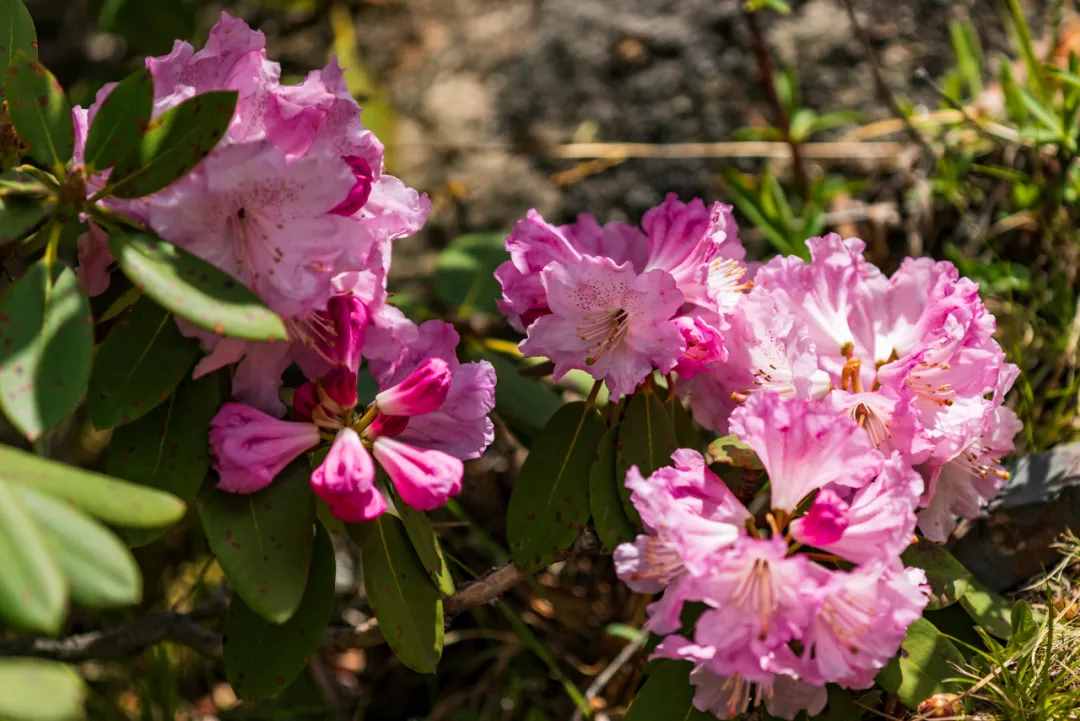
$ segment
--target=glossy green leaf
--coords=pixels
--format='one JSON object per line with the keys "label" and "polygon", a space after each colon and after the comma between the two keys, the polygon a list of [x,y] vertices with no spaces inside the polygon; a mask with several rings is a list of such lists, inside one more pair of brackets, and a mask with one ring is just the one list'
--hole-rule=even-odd
{"label": "glossy green leaf", "polygon": [[12,625],[29,630],[52,633],[58,630],[63,619],[67,594],[66,582],[44,536],[20,501],[11,485],[0,478],[0,616]]}
{"label": "glossy green leaf", "polygon": [[494,301],[501,295],[500,287],[493,274],[500,263],[508,259],[503,242],[505,233],[478,233],[458,236],[439,254],[436,264],[434,281],[435,291],[440,300],[449,306],[457,309],[463,317],[477,311],[492,314],[499,312]]}
{"label": "glossy green leaf", "polygon": [[598,413],[582,401],[564,405],[551,419],[535,440],[513,488],[507,516],[507,532],[514,563],[527,572],[538,569],[552,563],[559,553],[570,546],[587,522],[589,514],[589,475],[604,428]]}
{"label": "glossy green leaf", "polygon": [[141,68],[119,83],[109,94],[95,116],[87,137],[85,149],[85,165],[92,170],[101,170],[122,162],[135,151],[150,121],[153,105],[154,91],[152,79],[147,69]]}
{"label": "glossy green leaf", "polygon": [[397,657],[408,667],[420,673],[434,673],[442,653],[444,638],[444,613],[440,595],[410,543],[403,524],[389,513],[361,526],[350,527],[361,539],[364,586],[384,637]]}
{"label": "glossy green leaf", "polygon": [[689,674],[692,668],[691,663],[663,660],[654,663],[645,682],[635,697],[625,717],[625,721],[713,721],[714,716],[697,710],[693,705],[694,690],[689,681]]}
{"label": "glossy green leaf", "polygon": [[41,164],[56,169],[63,168],[73,154],[73,128],[70,105],[55,77],[31,55],[19,49],[6,71],[5,87],[9,113],[17,133],[27,146],[30,156]]}
{"label": "glossy green leaf", "polygon": [[626,516],[617,483],[615,471],[617,427],[612,427],[605,432],[597,449],[597,456],[590,471],[589,486],[590,507],[594,527],[605,549],[612,550],[619,544],[633,539],[636,534],[635,527]]}
{"label": "glossy green leaf", "polygon": [[0,0],[0,72],[5,72],[14,60],[17,53],[21,51],[31,58],[37,59],[37,38],[33,20],[28,10],[22,0]]}
{"label": "glossy green leaf", "polygon": [[64,267],[50,284],[48,268],[42,260],[34,265],[0,297],[0,408],[16,428],[33,441],[75,410],[85,395],[91,368],[93,323],[88,302],[80,289],[74,272]]}
{"label": "glossy green leaf", "polygon": [[495,369],[497,380],[495,389],[496,413],[518,434],[528,442],[539,433],[562,404],[559,394],[549,385],[539,380],[522,375],[520,365],[502,354],[484,351],[474,354],[475,359],[488,361]]}
{"label": "glossy green leaf", "polygon": [[902,553],[902,559],[905,565],[923,569],[926,573],[930,589],[930,598],[927,608],[931,610],[941,609],[959,601],[970,590],[973,579],[969,571],[942,545],[920,540]]}
{"label": "glossy green leaf", "polygon": [[0,445],[0,480],[32,487],[36,490],[66,501],[108,524],[136,528],[154,528],[175,523],[183,516],[186,506],[181,500],[169,494],[54,461],[44,459],[8,446]]}
{"label": "glossy green leaf", "polygon": [[0,196],[0,246],[20,239],[26,236],[36,227],[49,217],[56,206],[45,198],[13,195]]}
{"label": "glossy green leaf", "polygon": [[161,190],[190,171],[208,154],[212,151],[227,130],[235,109],[238,94],[234,91],[214,91],[192,97],[163,113],[146,126],[133,150],[118,162],[110,176],[107,193],[122,198],[142,197]]}
{"label": "glossy green leaf", "polygon": [[329,534],[321,525],[317,525],[310,572],[305,590],[297,611],[283,624],[270,623],[251,609],[240,599],[234,599],[227,612],[224,628],[224,659],[227,678],[240,697],[247,699],[257,699],[273,696],[285,689],[303,670],[310,655],[318,649],[324,637],[334,607],[335,577],[335,554]]}
{"label": "glossy green leaf", "polygon": [[86,688],[80,676],[70,667],[53,661],[27,658],[0,658],[0,717],[7,721],[74,721],[83,718],[83,705],[86,694]]}
{"label": "glossy green leaf", "polygon": [[959,600],[961,605],[968,614],[978,625],[989,633],[999,638],[1007,640],[1012,636],[1013,630],[1011,621],[1012,615],[1012,604],[1005,598],[986,587],[975,578],[970,578],[969,587]]}
{"label": "glossy green leaf", "polygon": [[148,234],[133,233],[129,234],[115,234],[110,237],[110,248],[120,268],[135,285],[164,307],[200,327],[222,335],[256,341],[287,340],[288,336],[283,320],[265,306],[252,292],[238,281],[215,267],[186,251],[165,241]]}
{"label": "glossy green leaf", "polygon": [[667,408],[654,391],[647,389],[635,393],[630,399],[619,426],[616,456],[616,486],[622,499],[625,514],[635,525],[640,523],[638,513],[631,503],[625,484],[626,473],[630,467],[636,466],[645,478],[658,469],[671,464],[671,454],[679,448],[673,422]]}
{"label": "glossy green leaf", "polygon": [[254,494],[240,495],[207,488],[199,497],[198,508],[209,543],[234,590],[253,611],[272,623],[284,623],[294,614],[303,597],[311,561],[313,540],[314,504],[308,481],[310,473],[306,459],[301,458],[290,465],[266,488]]}
{"label": "glossy green leaf", "polygon": [[896,694],[908,709],[915,710],[920,702],[937,693],[957,692],[957,684],[947,681],[957,676],[957,664],[963,663],[964,658],[954,643],[941,633],[931,622],[920,618],[911,625],[902,644],[899,656],[883,669],[877,677],[878,682],[886,691]]}
{"label": "glossy green leaf", "polygon": [[703,444],[702,432],[694,420],[691,412],[675,397],[668,401],[669,412],[672,418],[676,437],[679,447],[699,450]]}
{"label": "glossy green leaf", "polygon": [[439,540],[426,514],[398,501],[397,506],[398,515],[403,523],[408,537],[422,565],[431,577],[432,581],[443,595],[450,596],[455,592],[454,583]]}
{"label": "glossy green leaf", "polygon": [[163,490],[187,501],[195,498],[210,468],[210,454],[208,440],[210,422],[226,398],[225,379],[220,372],[196,380],[186,379],[167,401],[136,422],[120,427],[114,434],[106,456],[104,468],[109,474]]}
{"label": "glossy green leaf", "polygon": [[97,351],[88,397],[89,414],[94,426],[103,430],[130,423],[140,418],[166,400],[191,369],[200,354],[198,343],[182,335],[170,313],[149,299],[144,297],[115,325]]}
{"label": "glossy green leaf", "polygon": [[92,607],[112,607],[137,604],[142,594],[141,576],[137,564],[129,551],[111,531],[76,510],[69,504],[38,492],[27,486],[12,486],[13,490],[48,542],[53,555],[68,583],[72,600],[81,605]]}

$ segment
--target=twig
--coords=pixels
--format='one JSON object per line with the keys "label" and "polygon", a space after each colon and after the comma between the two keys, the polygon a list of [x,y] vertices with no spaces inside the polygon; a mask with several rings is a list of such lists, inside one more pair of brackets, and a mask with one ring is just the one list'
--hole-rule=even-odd
{"label": "twig", "polygon": [[744,8],[744,14],[750,33],[759,76],[759,82],[764,89],[774,112],[775,121],[782,132],[785,140],[790,149],[793,170],[798,187],[805,193],[809,187],[809,183],[798,143],[791,137],[791,121],[786,109],[776,90],[775,79],[775,72],[770,51],[756,13]]}
{"label": "twig", "polygon": [[[37,637],[23,637],[0,640],[0,656],[34,656],[69,662],[130,657],[155,644],[168,641],[187,646],[207,657],[218,658],[222,653],[222,636],[198,622],[204,619],[219,617],[228,605],[221,602],[188,613],[167,612],[150,614],[117,626],[56,639]],[[507,564],[463,588],[443,603],[448,617],[493,601],[524,579],[526,575],[514,566]],[[385,642],[375,618],[360,626],[347,628],[334,627],[327,631],[326,645],[337,648],[377,646]]]}
{"label": "twig", "polygon": [[[646,642],[648,635],[643,632],[640,636],[623,647],[618,654],[601,673],[597,675],[586,691],[585,698],[590,701],[597,697],[600,693],[623,666],[639,652]],[[571,721],[582,721],[581,710],[576,710]]]}
{"label": "twig", "polygon": [[936,157],[933,149],[912,122],[909,116],[899,104],[895,96],[885,81],[881,68],[880,60],[872,44],[868,34],[858,21],[852,0],[842,0],[853,29],[863,46],[870,64],[876,90],[880,100],[888,105],[893,114],[901,119],[908,134],[923,150],[930,159]]}
{"label": "twig", "polygon": [[[717,142],[653,143],[613,142],[570,143],[555,146],[549,151],[553,157],[565,159],[606,158],[663,159],[694,159],[698,158],[733,159],[741,158],[786,159],[790,158],[790,147],[786,142],[772,141],[722,141]],[[844,161],[897,161],[903,154],[906,144],[890,141],[864,142],[857,141],[823,141],[800,144],[802,156],[806,159]]]}

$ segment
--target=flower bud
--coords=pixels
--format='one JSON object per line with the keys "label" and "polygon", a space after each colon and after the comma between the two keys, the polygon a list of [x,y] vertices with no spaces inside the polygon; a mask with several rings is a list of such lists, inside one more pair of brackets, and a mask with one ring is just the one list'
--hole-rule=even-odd
{"label": "flower bud", "polygon": [[840,539],[849,524],[848,512],[849,506],[833,490],[825,489],[820,491],[806,515],[796,521],[793,529],[797,537],[801,542],[817,547],[827,547]]}
{"label": "flower bud", "polygon": [[328,506],[333,515],[343,521],[353,523],[372,520],[386,511],[386,501],[374,484],[375,472],[372,460],[356,432],[349,428],[343,428],[338,434],[325,459],[311,474],[310,483],[313,490]]}
{"label": "flower bud", "polygon": [[343,409],[350,409],[356,406],[358,401],[357,388],[357,374],[345,367],[335,367],[318,382],[321,388],[327,397]]}
{"label": "flower bud", "polygon": [[364,432],[365,437],[372,439],[380,437],[393,437],[401,434],[407,426],[409,418],[404,416],[390,416],[379,413]]}
{"label": "flower bud", "polygon": [[214,459],[214,466],[220,477],[218,487],[227,492],[244,494],[256,492],[269,484],[290,462],[309,449],[318,445],[320,439],[317,427],[309,423],[283,421],[244,404],[227,402],[215,415],[210,428],[210,444]]}
{"label": "flower bud", "polygon": [[293,397],[292,404],[293,413],[296,418],[302,421],[311,421],[313,413],[319,402],[316,383],[307,382],[295,390]]}
{"label": "flower bud", "polygon": [[373,447],[374,456],[389,476],[402,500],[417,510],[431,510],[445,504],[448,498],[460,492],[464,465],[459,459],[437,450],[416,448],[407,444],[385,437],[375,439]]}
{"label": "flower bud", "polygon": [[397,416],[414,416],[430,413],[440,408],[445,401],[451,385],[452,373],[447,363],[440,358],[429,358],[398,384],[379,393],[374,401],[383,414]]}
{"label": "flower bud", "polygon": [[359,369],[361,352],[370,318],[367,308],[359,298],[350,292],[331,296],[324,314],[329,317],[334,329],[333,340],[322,344],[321,351],[326,358],[334,364],[343,366],[356,373]]}

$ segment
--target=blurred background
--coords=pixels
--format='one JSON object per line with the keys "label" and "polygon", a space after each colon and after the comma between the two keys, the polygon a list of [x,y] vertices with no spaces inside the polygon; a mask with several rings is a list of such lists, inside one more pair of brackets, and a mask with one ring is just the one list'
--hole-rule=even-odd
{"label": "blurred background", "polygon": [[[507,359],[517,338],[495,313],[492,269],[505,258],[501,238],[530,207],[561,223],[587,211],[602,220],[635,221],[668,192],[733,203],[751,258],[803,253],[802,239],[830,230],[866,239],[870,258],[890,273],[907,254],[949,259],[978,282],[999,323],[1000,342],[1024,371],[1010,399],[1026,424],[1019,451],[1036,453],[1077,438],[1080,326],[1075,288],[1080,267],[1078,134],[1080,22],[1069,2],[1021,0],[226,0],[27,0],[38,26],[41,57],[78,103],[88,104],[102,83],[123,77],[148,54],[166,54],[177,37],[200,45],[222,9],[262,30],[286,80],[297,81],[336,53],[368,126],[385,142],[389,171],[432,196],[431,222],[417,237],[397,241],[391,277],[392,298],[415,318],[455,318],[469,355]],[[352,718],[373,721],[539,721],[572,719],[576,698],[637,636],[646,601],[618,585],[605,556],[583,552],[516,589],[505,604],[477,609],[451,629],[438,681],[399,667],[384,647],[329,649],[281,700],[261,705],[238,705],[217,663],[162,644],[125,664],[97,663],[91,719]],[[501,517],[512,472],[525,453],[519,439],[538,429],[559,403],[552,388],[518,374],[514,363],[499,364],[502,432],[488,456],[470,466],[465,495],[438,520],[459,565],[482,571],[506,558]],[[1026,553],[995,568],[998,591],[1017,585],[1055,557],[1050,542],[1080,516],[1080,495],[1046,497],[1021,527],[1010,517],[975,524],[966,562],[1026,543]],[[182,528],[140,552],[143,566],[164,569],[160,587],[147,590],[147,604],[184,608],[221,578],[193,537]],[[640,677],[641,655],[588,698],[595,711],[616,718]],[[348,590],[354,578],[339,554],[339,587]]]}

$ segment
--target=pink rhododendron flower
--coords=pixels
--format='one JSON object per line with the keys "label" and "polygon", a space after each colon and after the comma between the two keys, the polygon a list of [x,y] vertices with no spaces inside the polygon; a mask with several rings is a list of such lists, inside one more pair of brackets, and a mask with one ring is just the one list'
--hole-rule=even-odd
{"label": "pink rhododendron flower", "polygon": [[850,502],[844,502],[834,490],[824,489],[819,493],[806,515],[792,522],[793,537],[802,542],[856,563],[897,558],[911,542],[916,524],[915,511],[923,492],[922,477],[908,465],[900,454],[895,453],[883,464],[881,472],[876,479],[854,493]]}
{"label": "pink rhododendron flower", "polygon": [[314,425],[280,420],[249,406],[237,403],[226,403],[218,412],[211,423],[210,444],[219,478],[218,488],[233,493],[253,493],[267,486],[278,473],[304,452],[317,446],[320,441],[318,429]]}
{"label": "pink rhododendron flower", "polygon": [[573,264],[548,266],[540,274],[552,312],[534,321],[521,348],[524,354],[547,356],[554,361],[556,379],[575,367],[607,382],[613,400],[632,392],[654,368],[666,373],[673,368],[684,348],[682,335],[671,318],[684,301],[672,277],[663,271],[650,271],[639,275],[626,263],[618,265],[605,258],[583,257]]}
{"label": "pink rhododendron flower", "polygon": [[860,428],[851,420],[834,412],[823,402],[813,402],[771,394],[754,394],[731,415],[731,430],[753,448],[769,473],[773,508],[791,512],[810,492],[830,484],[856,488],[861,487],[880,470],[883,459]]}
{"label": "pink rhododendron flower", "polygon": [[371,520],[386,511],[386,502],[381,493],[375,485],[375,471],[372,459],[357,433],[350,428],[343,428],[339,432],[325,459],[311,474],[310,483],[316,494],[325,501],[334,516],[346,522],[361,522]]}
{"label": "pink rhododendron flower", "polygon": [[449,498],[460,492],[463,467],[462,460],[438,450],[417,448],[404,442],[384,436],[376,437],[373,444],[374,456],[387,473],[402,499],[411,506],[420,510],[430,510],[444,505]]}

